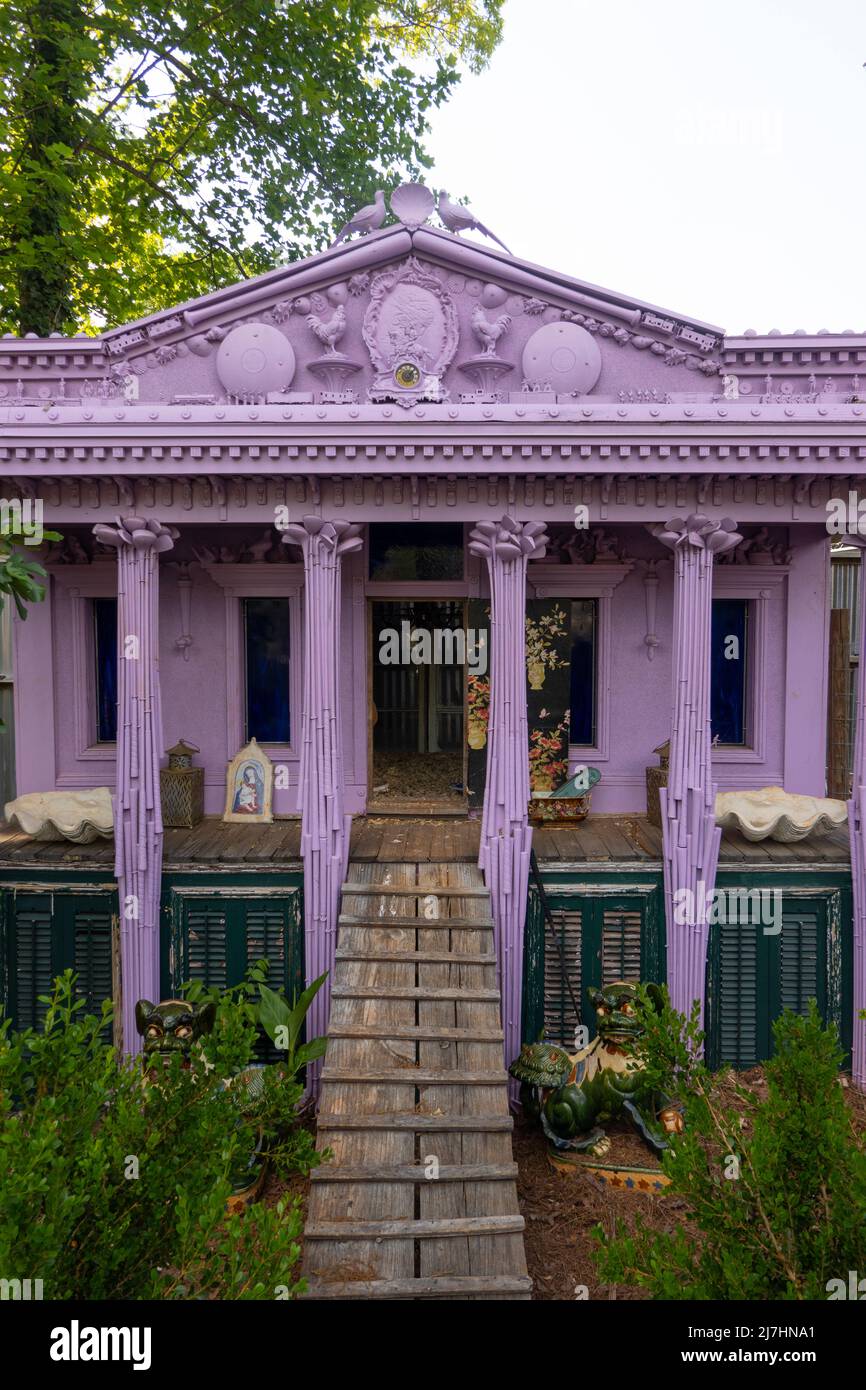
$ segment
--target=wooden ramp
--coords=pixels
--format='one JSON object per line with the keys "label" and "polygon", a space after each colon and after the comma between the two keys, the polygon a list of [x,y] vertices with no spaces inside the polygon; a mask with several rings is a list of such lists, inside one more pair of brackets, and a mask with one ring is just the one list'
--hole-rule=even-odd
{"label": "wooden ramp", "polygon": [[327,1052],[322,1076],[318,1145],[333,1149],[334,1159],[313,1171],[305,1236],[304,1272],[314,1299],[529,1299],[530,1292],[516,1188],[489,898],[478,868],[466,863],[376,863],[353,863],[343,893]]}

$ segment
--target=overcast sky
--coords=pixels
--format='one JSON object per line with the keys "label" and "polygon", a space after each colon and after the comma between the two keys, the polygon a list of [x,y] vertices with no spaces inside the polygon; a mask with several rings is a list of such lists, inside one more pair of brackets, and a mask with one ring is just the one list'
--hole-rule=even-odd
{"label": "overcast sky", "polygon": [[518,256],[739,333],[746,329],[866,330],[866,0],[542,0],[507,0],[503,43],[484,74],[466,77],[450,103],[435,118],[430,146],[437,165],[428,182],[468,198],[473,209]]}

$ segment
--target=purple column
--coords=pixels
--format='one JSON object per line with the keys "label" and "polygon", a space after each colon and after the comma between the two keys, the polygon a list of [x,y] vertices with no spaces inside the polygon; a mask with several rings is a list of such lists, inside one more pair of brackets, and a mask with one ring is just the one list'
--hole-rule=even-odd
{"label": "purple column", "polygon": [[712,578],[714,557],[733,549],[742,539],[731,520],[713,522],[700,514],[651,528],[655,537],[674,552],[673,703],[667,788],[661,790],[665,903],[667,924],[668,985],[672,1006],[687,1016],[697,998],[703,1023],[710,895],[714,889],[721,833],[715,823],[716,785],[712,782],[710,712]]}
{"label": "purple column", "polygon": [[[308,1036],[322,1036],[327,1029],[341,887],[346,875],[351,817],[345,815],[339,685],[339,665],[342,556],[361,549],[360,527],[342,520],[326,521],[317,516],[305,516],[300,524],[291,524],[283,530],[283,542],[301,547],[305,572],[303,704],[299,775],[298,806],[302,816],[301,851],[304,868],[305,959],[307,983],[328,970],[330,976],[313,1001],[308,1017]],[[318,1093],[321,1062],[308,1068],[309,1090]]]}
{"label": "purple column", "polygon": [[100,542],[118,548],[118,698],[116,784],[114,802],[115,870],[118,886],[121,937],[122,1045],[128,1053],[137,1053],[142,1045],[135,1024],[135,1004],[139,998],[160,999],[160,903],[163,837],[158,769],[163,748],[158,651],[158,595],[159,555],[172,549],[177,530],[133,515],[117,518],[117,526],[98,524],[92,530]]}
{"label": "purple column", "polygon": [[866,814],[866,689],[866,600],[866,539],[858,535],[845,537],[845,543],[856,547],[860,552],[859,609],[859,636],[861,656],[857,674],[857,714],[852,775],[851,798],[848,803],[848,818],[853,896],[853,1022],[852,1079],[859,1090],[866,1090],[866,1021],[859,1016],[866,1007]]}
{"label": "purple column", "polygon": [[490,696],[487,763],[479,861],[491,897],[507,1065],[518,1055],[521,1045],[521,1009],[524,927],[528,886],[531,831],[528,825],[528,803],[530,794],[526,694],[525,622],[527,562],[545,555],[547,539],[545,523],[533,522],[522,524],[505,515],[499,523],[482,522],[470,533],[470,551],[486,559],[491,597],[490,652]]}

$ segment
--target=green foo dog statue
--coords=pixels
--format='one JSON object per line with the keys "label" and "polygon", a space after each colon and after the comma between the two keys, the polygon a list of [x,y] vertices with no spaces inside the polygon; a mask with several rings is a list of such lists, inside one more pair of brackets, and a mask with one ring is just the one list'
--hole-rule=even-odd
{"label": "green foo dog statue", "polygon": [[146,1075],[155,1069],[157,1063],[165,1064],[173,1055],[180,1053],[183,1067],[190,1068],[192,1046],[202,1036],[212,1031],[216,1015],[216,1004],[212,1000],[199,1005],[181,1000],[168,1000],[155,1004],[144,999],[137,1001],[135,1011],[137,1030],[144,1040],[143,1051],[143,1064]]}
{"label": "green foo dog statue", "polygon": [[597,1037],[585,1047],[571,1056],[564,1049],[542,1042],[524,1045],[509,1074],[521,1082],[521,1101],[528,1117],[539,1120],[554,1149],[584,1152],[602,1159],[611,1147],[602,1125],[618,1117],[628,1118],[657,1155],[669,1147],[669,1135],[682,1131],[682,1116],[667,1098],[652,1089],[646,1081],[639,1042],[646,1032],[638,1017],[637,985],[627,982],[615,982],[602,989],[589,988],[588,997],[597,1014]]}

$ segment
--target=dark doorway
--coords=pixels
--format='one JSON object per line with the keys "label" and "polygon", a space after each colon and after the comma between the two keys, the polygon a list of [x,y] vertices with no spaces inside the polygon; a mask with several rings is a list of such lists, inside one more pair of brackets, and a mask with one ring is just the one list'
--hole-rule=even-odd
{"label": "dark doorway", "polygon": [[372,739],[370,802],[378,806],[435,802],[459,811],[465,803],[464,789],[465,619],[463,600],[417,600],[406,598],[371,603]]}

